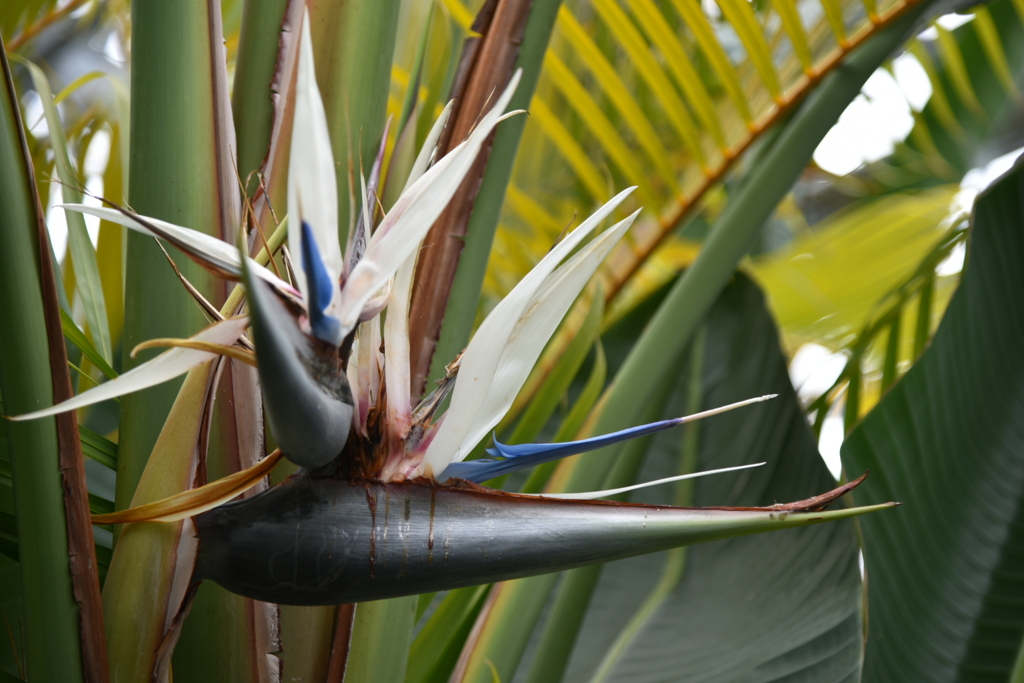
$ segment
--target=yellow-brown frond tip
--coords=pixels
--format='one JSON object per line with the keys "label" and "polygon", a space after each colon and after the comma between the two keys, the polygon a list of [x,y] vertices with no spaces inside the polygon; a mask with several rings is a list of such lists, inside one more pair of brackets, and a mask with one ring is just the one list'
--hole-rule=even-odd
{"label": "yellow-brown frond tip", "polygon": [[199,514],[229,501],[255,485],[266,476],[283,456],[279,449],[251,467],[200,487],[176,494],[162,500],[121,511],[92,516],[92,523],[98,525],[138,522],[169,522],[176,521]]}

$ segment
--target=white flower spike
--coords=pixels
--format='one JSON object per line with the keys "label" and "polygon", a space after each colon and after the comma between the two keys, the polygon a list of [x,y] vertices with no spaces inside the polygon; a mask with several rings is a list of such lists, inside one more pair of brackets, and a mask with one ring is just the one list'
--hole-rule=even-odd
{"label": "white flower spike", "polygon": [[405,190],[374,233],[363,259],[354,269],[344,288],[340,316],[343,334],[348,334],[358,322],[360,313],[367,302],[396,272],[409,255],[417,250],[430,228],[446,207],[474,162],[483,144],[498,122],[504,109],[513,95],[521,76],[521,69],[513,75],[508,87],[466,140],[444,156]]}

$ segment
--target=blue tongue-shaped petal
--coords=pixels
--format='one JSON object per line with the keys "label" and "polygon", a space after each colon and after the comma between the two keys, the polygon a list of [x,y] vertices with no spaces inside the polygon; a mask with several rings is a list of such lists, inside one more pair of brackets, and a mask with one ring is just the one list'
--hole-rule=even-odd
{"label": "blue tongue-shaped petal", "polygon": [[630,428],[600,436],[572,442],[511,445],[503,444],[494,438],[495,447],[487,449],[487,453],[494,457],[454,463],[449,464],[437,480],[444,481],[449,478],[459,478],[478,483],[525,468],[593,450],[619,442],[647,435],[682,423],[687,418],[675,418]]}
{"label": "blue tongue-shaped petal", "polygon": [[449,464],[437,479],[443,481],[452,478],[459,478],[478,483],[521,469],[593,450],[624,441],[648,435],[686,422],[690,422],[775,397],[774,394],[747,400],[688,416],[659,421],[577,441],[557,443],[508,445],[500,443],[495,436],[493,448],[488,448],[487,453],[493,457]]}
{"label": "blue tongue-shaped petal", "polygon": [[309,318],[312,332],[318,339],[336,345],[341,344],[341,324],[335,317],[325,314],[337,285],[332,280],[324,265],[311,228],[305,220],[301,222],[302,235],[302,265],[306,276],[308,301],[307,302]]}

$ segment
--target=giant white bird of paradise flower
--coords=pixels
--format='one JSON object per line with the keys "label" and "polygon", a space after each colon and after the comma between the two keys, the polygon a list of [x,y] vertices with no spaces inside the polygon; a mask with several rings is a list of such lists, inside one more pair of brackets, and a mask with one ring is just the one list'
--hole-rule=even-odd
{"label": "giant white bird of paradise flower", "polygon": [[[770,398],[766,395],[697,414],[567,443],[505,445],[495,440],[487,458],[465,460],[505,415],[557,325],[608,254],[634,221],[637,211],[588,239],[634,189],[619,193],[558,242],[485,319],[438,389],[414,407],[410,389],[409,300],[419,249],[427,233],[456,192],[491,132],[502,120],[519,80],[518,72],[464,141],[438,160],[434,151],[451,106],[436,121],[394,206],[373,230],[372,212],[364,210],[344,249],[339,242],[335,168],[325,113],[316,82],[307,15],[302,25],[288,181],[287,240],[294,280],[288,283],[231,245],[197,231],[119,209],[66,204],[65,209],[91,214],[167,241],[218,274],[244,282],[249,315],[221,320],[137,368],[59,405],[14,419],[30,419],[73,409],[164,382],[224,352],[247,358],[239,344],[253,345],[270,429],[284,456],[303,468],[299,476],[258,496],[216,509],[197,522],[201,544],[196,576],[212,578],[234,591],[271,602],[334,603],[378,598],[526,575],[713,538],[806,524],[860,511],[818,512],[847,488],[781,508],[663,514],[664,530],[657,532],[654,512],[607,504],[552,510],[544,506],[555,501],[491,492],[472,486],[508,472],[579,453]],[[513,521],[534,515],[560,520],[576,514],[577,553],[560,559],[536,541],[519,565],[505,561],[481,573],[480,563],[447,567],[459,520],[497,516]],[[380,495],[405,497],[406,539],[415,538],[411,509],[429,506],[429,526],[423,526],[423,572],[409,572],[416,555],[405,546],[393,559],[379,546],[376,501]],[[607,534],[608,515],[627,521],[628,535],[643,516],[643,529],[662,536],[625,545],[617,541],[602,551],[591,534]],[[300,538],[311,533],[311,546],[286,562],[292,574],[258,561],[274,538],[285,548],[301,547]],[[439,491],[447,516],[445,570],[430,569]],[[233,488],[223,497],[170,514],[118,518],[172,520],[207,510],[238,494]],[[370,582],[337,567],[340,558],[370,554]],[[507,530],[506,541],[524,545],[540,527],[520,524]],[[347,541],[324,551],[323,526],[345,530]],[[326,507],[319,527],[307,517],[311,500]],[[629,489],[552,496],[556,498],[598,498]],[[363,502],[349,504],[353,482],[359,482]],[[387,540],[388,518],[385,506],[382,539]],[[324,552],[334,563],[324,568]]]}

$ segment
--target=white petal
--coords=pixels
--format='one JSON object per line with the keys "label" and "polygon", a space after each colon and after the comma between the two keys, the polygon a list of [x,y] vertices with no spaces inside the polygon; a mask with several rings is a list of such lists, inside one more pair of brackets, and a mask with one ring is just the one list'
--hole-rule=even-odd
{"label": "white petal", "polygon": [[460,460],[473,449],[478,442],[488,434],[509,409],[548,341],[581,291],[591,279],[594,273],[636,218],[639,210],[603,233],[547,278],[528,305],[524,314],[509,337],[484,400],[480,406],[471,429],[467,433],[458,452]]}
{"label": "white petal", "polygon": [[364,400],[365,389],[361,383],[362,374],[359,369],[360,346],[361,326],[355,334],[350,352],[350,360],[346,369],[346,373],[353,399],[353,427],[366,437],[365,415],[362,410],[364,403],[368,405],[368,400]]}
{"label": "white petal", "polygon": [[454,104],[454,100],[449,101],[433,125],[416,158],[401,194],[405,193],[419,177],[421,177],[427,169],[435,150],[438,141],[448,120]]}
{"label": "white petal", "polygon": [[[216,357],[214,353],[192,349],[176,347],[167,351],[110,381],[93,388],[55,406],[32,413],[9,418],[13,420],[28,420],[57,414],[93,404],[160,384],[183,374],[195,367]],[[217,322],[189,339],[226,345],[233,344],[242,334],[250,322],[245,316]]]}
{"label": "white petal", "polygon": [[468,452],[464,450],[468,435],[477,431],[478,412],[488,396],[495,373],[510,337],[543,283],[565,257],[636,188],[630,188],[615,196],[554,247],[549,252],[492,311],[480,326],[464,353],[456,385],[451,400],[448,417],[429,447],[424,461],[432,473],[440,473],[449,462],[462,460]]}
{"label": "white petal", "polygon": [[524,494],[545,498],[569,499],[574,500],[591,500],[615,495],[652,486],[711,475],[762,466],[765,462],[718,469],[670,477],[619,488],[599,491],[576,493],[532,494]]}
{"label": "white petal", "polygon": [[[214,263],[224,263],[240,271],[241,267],[237,247],[205,233],[150,217],[140,216],[142,220],[153,225],[198,253],[206,256]],[[93,216],[122,225],[142,234],[153,237],[160,237],[139,221],[121,212],[111,208],[97,207],[80,204],[62,204],[61,208]]]}
{"label": "white petal", "polygon": [[388,284],[368,301],[364,306],[359,319],[360,323],[377,316],[386,308],[390,299],[393,285],[389,279]]}
{"label": "white petal", "polygon": [[379,350],[381,339],[381,321],[379,315],[359,325],[356,333],[358,346],[354,345],[350,358],[349,369],[357,378],[353,386],[358,386],[358,394],[353,394],[356,404],[354,412],[360,417],[357,425],[362,433],[366,435],[366,420],[370,409],[376,402],[380,389],[381,362]]}
{"label": "white petal", "polygon": [[[288,172],[288,209],[290,218],[288,243],[300,291],[307,295],[305,274],[302,268],[301,225],[303,221],[309,223],[325,266],[333,282],[342,274],[343,259],[338,238],[338,209],[336,173],[326,115],[316,80],[308,10],[304,14],[300,42],[295,105]],[[338,297],[332,292],[332,304]]]}
{"label": "white petal", "polygon": [[415,181],[400,197],[374,233],[365,256],[353,270],[343,289],[342,304],[338,315],[341,321],[343,334],[347,334],[354,326],[366,301],[393,275],[410,254],[417,249],[431,227],[448,204],[474,162],[483,144],[498,121],[513,94],[521,76],[521,69],[513,75],[508,87],[466,140],[447,154]]}
{"label": "white petal", "polygon": [[405,438],[411,423],[409,312],[409,304],[416,258],[416,252],[412,252],[397,272],[388,305],[384,329],[385,357],[385,375],[387,402],[387,423],[392,435],[399,439]]}
{"label": "white petal", "polygon": [[[369,207],[376,197],[376,190],[372,193],[368,191],[365,177],[360,172],[361,194],[363,198],[363,209],[361,219],[357,221],[354,229],[350,230],[347,236],[347,242],[345,252],[345,279],[349,276],[351,270],[362,257],[370,240],[372,225],[372,215],[369,211]],[[374,169],[378,167],[380,157],[374,162]],[[385,129],[385,137],[390,123],[390,117]],[[381,146],[381,155],[384,151],[384,145]]]}
{"label": "white petal", "polygon": [[[141,220],[154,226],[188,250],[220,268],[241,275],[241,263],[237,247],[199,231],[150,217],[138,216]],[[159,238],[164,236],[155,234],[139,220],[114,209],[76,204],[62,204],[61,208],[97,217],[123,226],[145,235]],[[279,292],[297,294],[291,286],[265,267],[250,260],[249,266],[257,276],[270,284]]]}

